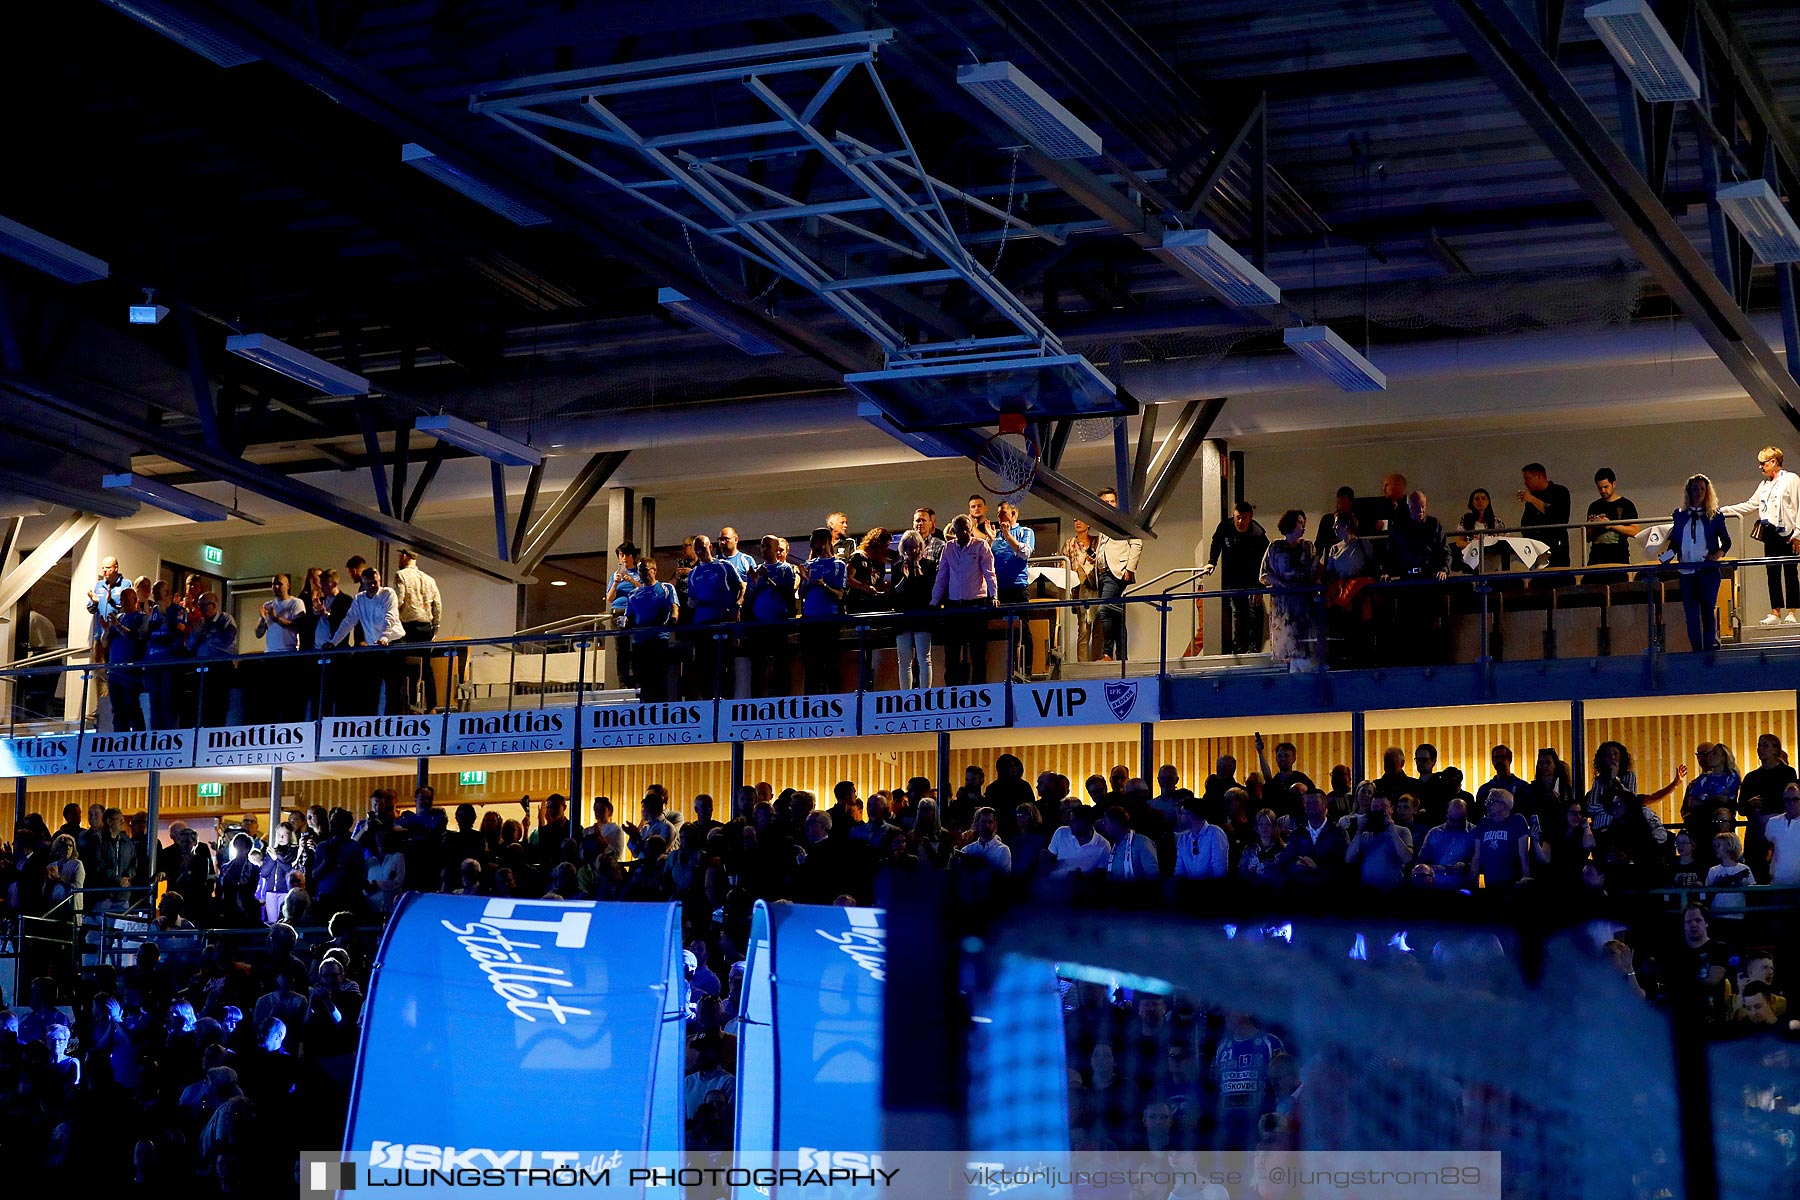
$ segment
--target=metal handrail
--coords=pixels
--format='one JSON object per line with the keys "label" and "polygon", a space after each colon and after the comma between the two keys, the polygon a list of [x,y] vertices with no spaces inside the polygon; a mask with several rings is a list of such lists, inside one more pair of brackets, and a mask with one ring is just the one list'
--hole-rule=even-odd
{"label": "metal handrail", "polygon": [[[1198,578],[1205,578],[1211,575],[1215,569],[1211,563],[1196,567],[1174,568],[1148,580],[1133,584],[1123,595],[1128,596],[1143,594],[1154,584],[1172,576],[1183,576],[1182,583],[1191,582]],[[1160,594],[1165,595],[1175,590],[1176,584],[1162,590]]]}
{"label": "metal handrail", "polygon": [[45,652],[5,664],[8,669],[27,669],[45,663],[53,662],[59,659],[65,659],[78,654],[88,654],[91,648],[85,645],[72,645],[63,649]]}

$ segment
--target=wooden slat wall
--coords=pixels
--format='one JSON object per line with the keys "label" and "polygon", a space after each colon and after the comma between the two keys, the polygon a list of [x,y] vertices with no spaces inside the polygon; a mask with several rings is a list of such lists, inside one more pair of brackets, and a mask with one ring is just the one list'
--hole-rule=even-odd
{"label": "wooden slat wall", "polygon": [[[1694,757],[1694,747],[1701,741],[1722,741],[1731,749],[1743,774],[1757,767],[1755,748],[1760,734],[1775,733],[1793,758],[1795,754],[1796,713],[1793,708],[1737,712],[1703,712],[1587,720],[1587,740],[1590,753],[1604,741],[1613,740],[1623,744],[1632,754],[1640,791],[1649,792],[1660,788],[1672,780],[1677,765],[1686,763],[1691,776],[1700,769]],[[1679,791],[1659,806],[1659,814],[1666,822],[1678,819],[1681,795]]]}
{"label": "wooden slat wall", "polygon": [[[658,764],[653,762],[622,764],[587,768],[584,773],[589,793],[583,800],[590,803],[594,796],[605,795],[613,801],[617,820],[638,821],[640,814],[639,803],[651,783],[660,783],[668,789],[673,805],[684,817],[692,815],[691,797],[704,793],[715,799],[715,819],[723,819],[729,808],[730,762],[714,760]],[[756,778],[746,762],[747,778]]]}
{"label": "wooden slat wall", "polygon": [[[1199,791],[1221,755],[1229,754],[1237,759],[1239,780],[1259,769],[1253,735],[1156,740],[1157,765],[1166,763],[1177,767],[1183,785]],[[1350,734],[1348,730],[1290,733],[1271,728],[1263,731],[1266,753],[1273,769],[1275,746],[1285,741],[1294,743],[1297,751],[1297,768],[1309,775],[1321,788],[1328,788],[1332,766],[1350,763]],[[1136,762],[1134,745],[1131,764]]]}
{"label": "wooden slat wall", "polygon": [[1471,724],[1441,724],[1372,730],[1365,734],[1366,773],[1373,779],[1382,772],[1382,755],[1388,747],[1398,747],[1404,752],[1406,773],[1414,773],[1413,750],[1424,742],[1437,748],[1439,770],[1455,766],[1464,773],[1466,788],[1471,792],[1492,776],[1491,750],[1498,743],[1513,749],[1515,771],[1529,779],[1540,748],[1551,747],[1566,761],[1569,757],[1572,734],[1569,720],[1486,722]]}
{"label": "wooden slat wall", "polygon": [[819,755],[801,758],[772,755],[758,758],[746,753],[745,776],[748,782],[769,781],[778,793],[784,786],[811,791],[819,798],[821,808],[832,803],[832,789],[840,780],[853,780],[865,797],[875,791],[902,788],[913,775],[936,780],[935,750],[903,750]]}

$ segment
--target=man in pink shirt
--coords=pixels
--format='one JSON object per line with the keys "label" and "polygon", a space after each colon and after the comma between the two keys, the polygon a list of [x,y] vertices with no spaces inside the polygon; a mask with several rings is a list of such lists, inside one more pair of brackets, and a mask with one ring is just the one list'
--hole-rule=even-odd
{"label": "man in pink shirt", "polygon": [[[942,552],[932,595],[932,606],[948,609],[991,609],[998,604],[998,587],[993,556],[989,543],[974,537],[971,519],[963,514],[950,522],[950,540]],[[951,686],[987,682],[987,615],[983,612],[960,616],[946,616],[944,632],[947,656],[946,681]]]}

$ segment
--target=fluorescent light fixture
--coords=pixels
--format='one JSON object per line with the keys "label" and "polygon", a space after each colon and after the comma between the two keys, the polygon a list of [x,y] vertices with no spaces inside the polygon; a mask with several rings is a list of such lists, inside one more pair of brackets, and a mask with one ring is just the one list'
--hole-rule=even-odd
{"label": "fluorescent light fixture", "polygon": [[1284,344],[1328,377],[1344,391],[1354,392],[1386,390],[1385,374],[1325,325],[1286,328],[1283,332]]}
{"label": "fluorescent light fixture", "polygon": [[12,258],[67,283],[85,283],[107,278],[111,270],[107,263],[37,231],[4,217],[0,217],[0,253]]}
{"label": "fluorescent light fixture", "polygon": [[1164,233],[1161,248],[1184,267],[1202,279],[1232,304],[1247,307],[1272,305],[1280,301],[1280,288],[1214,232],[1206,229],[1185,229]]}
{"label": "fluorescent light fixture", "polygon": [[147,304],[129,306],[129,323],[136,325],[152,325],[160,323],[170,312],[169,308],[161,305]]}
{"label": "fluorescent light fixture", "polygon": [[1770,265],[1800,261],[1800,226],[1767,179],[1757,179],[1721,187],[1716,194],[1716,199],[1751,247],[1759,261]]}
{"label": "fluorescent light fixture", "polygon": [[137,503],[124,497],[97,493],[34,474],[10,470],[0,470],[0,491],[49,502],[78,511],[114,519],[120,519],[134,515],[140,507]]}
{"label": "fluorescent light fixture", "polygon": [[370,390],[368,380],[326,361],[265,334],[246,334],[228,337],[226,345],[227,350],[306,384],[324,394],[343,396],[364,395]]}
{"label": "fluorescent light fixture", "polygon": [[107,490],[134,497],[163,510],[193,521],[223,521],[231,514],[228,507],[148,477],[131,473],[105,475],[101,484]]}
{"label": "fluorescent light fixture", "polygon": [[769,341],[758,332],[741,326],[728,314],[689,297],[674,288],[663,287],[658,290],[657,303],[699,329],[714,335],[747,355],[765,356],[783,353],[782,347]]}
{"label": "fluorescent light fixture", "polygon": [[549,216],[514,198],[493,185],[471,175],[416,143],[408,143],[402,146],[402,162],[520,226],[533,226],[549,223]]}
{"label": "fluorescent light fixture", "polygon": [[103,2],[165,37],[179,44],[219,66],[228,68],[258,62],[259,58],[192,17],[158,0],[103,0]]}
{"label": "fluorescent light fixture", "polygon": [[1647,0],[1609,0],[1585,8],[1584,17],[1642,97],[1649,102],[1696,100],[1701,96],[1697,76]]}
{"label": "fluorescent light fixture", "polygon": [[556,587],[564,587],[569,585],[566,580],[558,579],[549,581],[549,586]]}
{"label": "fluorescent light fixture", "polygon": [[543,460],[543,454],[534,447],[499,434],[483,427],[448,414],[419,417],[415,422],[414,429],[504,466],[538,466]]}
{"label": "fluorescent light fixture", "polygon": [[958,67],[956,82],[1038,150],[1051,158],[1066,160],[1098,156],[1102,151],[1102,137],[1010,63],[1002,61]]}

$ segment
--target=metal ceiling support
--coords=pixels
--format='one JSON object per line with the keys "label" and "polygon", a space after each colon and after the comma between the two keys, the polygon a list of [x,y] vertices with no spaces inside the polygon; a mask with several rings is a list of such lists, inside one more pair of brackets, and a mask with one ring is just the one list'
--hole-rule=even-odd
{"label": "metal ceiling support", "polygon": [[1114,484],[1119,509],[1126,511],[1132,511],[1133,487],[1131,457],[1126,432],[1126,422],[1124,417],[1114,417],[1111,434],[1114,456]]}
{"label": "metal ceiling support", "polygon": [[1434,0],[1435,9],[1492,81],[1551,150],[1571,176],[1680,307],[1761,410],[1785,429],[1800,428],[1800,382],[1796,381],[1686,235],[1643,174],[1622,149],[1505,0]]}
{"label": "metal ceiling support", "polygon": [[389,493],[387,471],[379,440],[379,436],[370,402],[366,398],[357,405],[357,416],[377,507],[384,516],[393,516],[393,510]]}
{"label": "metal ceiling support", "polygon": [[98,517],[78,512],[63,522],[52,534],[39,544],[27,558],[15,568],[0,575],[0,613],[8,612],[78,543],[98,526]]}
{"label": "metal ceiling support", "polygon": [[1788,191],[1800,178],[1800,135],[1763,73],[1750,46],[1736,27],[1727,8],[1716,0],[1694,0],[1694,7],[1704,28],[1711,38],[1739,97],[1748,105],[1759,121],[1789,180],[1788,187],[1777,182],[1777,191]]}
{"label": "metal ceiling support", "polygon": [[622,227],[596,214],[556,172],[499,152],[481,137],[482,125],[465,115],[414,95],[270,7],[231,0],[163,0],[166,5],[226,37],[273,66],[393,133],[398,141],[425,144],[440,158],[485,180],[503,181],[511,194],[620,259],[690,295],[715,294],[737,318],[760,335],[847,372],[868,368],[867,355],[805,326],[771,316],[732,281],[703,273],[683,247],[638,224]]}
{"label": "metal ceiling support", "polygon": [[508,538],[508,515],[505,488],[505,478],[504,467],[499,462],[490,462],[490,471],[497,550],[497,556],[503,560],[509,560],[510,554]]}
{"label": "metal ceiling support", "polygon": [[0,536],[0,576],[3,576],[9,566],[21,532],[24,518],[20,516],[11,518],[8,522],[4,534]]}
{"label": "metal ceiling support", "polygon": [[1158,405],[1139,405],[1139,421],[1134,462],[1131,473],[1130,492],[1134,498],[1144,497],[1151,462],[1155,452],[1155,436],[1158,420]]}
{"label": "metal ceiling support", "polygon": [[189,379],[195,405],[206,445],[213,450],[222,453],[226,450],[215,398],[200,346],[194,313],[185,304],[178,309]]}
{"label": "metal ceiling support", "polygon": [[81,512],[89,512],[101,517],[120,519],[134,515],[140,507],[138,503],[117,493],[108,494],[100,490],[98,476],[94,477],[92,493],[77,482],[64,482],[42,473],[0,469],[0,491],[6,492],[56,504]]}
{"label": "metal ceiling support", "polygon": [[[881,296],[918,284],[960,283],[991,317],[1010,326],[1043,354],[1056,355],[1061,348],[1043,320],[968,251],[944,205],[951,193],[1011,228],[1055,242],[1060,239],[983,202],[948,189],[926,171],[875,66],[876,53],[895,33],[878,29],[532,76],[490,85],[475,94],[469,107],[673,222],[690,242],[704,239],[805,289],[879,346],[889,364],[924,361],[933,351],[908,335],[905,315]],[[852,80],[872,90],[886,117],[881,144],[819,127],[820,115],[840,88]],[[829,167],[840,185],[829,199],[810,203],[755,178],[754,167],[776,153]],[[695,129],[669,128],[672,105],[645,108],[645,95],[680,97],[716,111],[741,112],[746,93],[759,104],[749,120]]]}
{"label": "metal ceiling support", "polygon": [[520,570],[526,574],[533,573],[570,525],[627,458],[629,451],[606,451],[593,454],[533,528],[517,561]]}
{"label": "metal ceiling support", "polygon": [[380,512],[347,501],[334,494],[237,457],[221,454],[125,415],[126,404],[143,412],[151,403],[110,388],[92,404],[76,401],[32,379],[0,378],[0,389],[12,392],[22,399],[76,417],[92,426],[113,433],[150,453],[207,473],[213,479],[265,497],[350,530],[385,541],[414,546],[442,560],[452,562],[506,582],[519,582],[522,575],[502,560]]}
{"label": "metal ceiling support", "polygon": [[1216,192],[1227,171],[1251,135],[1266,124],[1267,99],[1265,94],[1259,98],[1230,140],[1217,150],[1206,173],[1189,193],[1182,198],[1185,215],[1191,220],[1198,218],[1201,210]]}
{"label": "metal ceiling support", "polygon": [[1151,477],[1137,511],[1137,521],[1147,529],[1153,529],[1167,504],[1206,438],[1226,402],[1222,396],[1208,399],[1191,401],[1184,406],[1169,437],[1151,467]]}
{"label": "metal ceiling support", "polygon": [[402,421],[395,431],[395,446],[393,472],[390,493],[394,504],[402,504],[406,496],[406,485],[410,462],[410,436],[412,429],[410,423]]}
{"label": "metal ceiling support", "polygon": [[1043,461],[1052,468],[1060,467],[1074,424],[1074,419],[1063,419],[1056,422],[1049,438],[1044,448]]}
{"label": "metal ceiling support", "polygon": [[513,561],[517,561],[533,517],[545,467],[545,460],[541,460],[529,469],[525,490],[516,519],[509,558]]}
{"label": "metal ceiling support", "polygon": [[413,488],[411,495],[406,499],[402,519],[411,523],[419,505],[446,458],[450,448],[449,442],[437,441],[429,452],[423,469]]}

